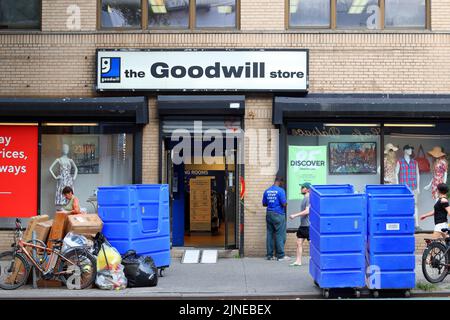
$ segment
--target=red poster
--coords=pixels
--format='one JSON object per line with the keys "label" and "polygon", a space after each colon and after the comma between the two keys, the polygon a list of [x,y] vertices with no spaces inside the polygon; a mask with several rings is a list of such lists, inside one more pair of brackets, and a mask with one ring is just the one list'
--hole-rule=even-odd
{"label": "red poster", "polygon": [[18,126],[0,125],[0,217],[31,217],[37,215],[38,175],[38,126]]}

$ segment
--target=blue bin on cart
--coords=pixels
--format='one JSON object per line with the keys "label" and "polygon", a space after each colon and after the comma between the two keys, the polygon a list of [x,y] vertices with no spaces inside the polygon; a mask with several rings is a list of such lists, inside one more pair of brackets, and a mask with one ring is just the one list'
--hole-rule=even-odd
{"label": "blue bin on cart", "polygon": [[361,288],[365,286],[365,273],[366,217],[366,202],[364,194],[355,194],[353,186],[348,185],[313,185],[310,194],[310,257],[310,274],[318,285],[323,289],[340,288]]}
{"label": "blue bin on cart", "polygon": [[367,275],[367,285],[369,289],[411,289],[415,287],[415,246],[414,195],[410,188],[406,185],[367,185],[366,188],[368,215],[368,236],[367,259],[368,268]]}
{"label": "blue bin on cart", "polygon": [[103,229],[103,233],[111,244],[122,254],[129,250],[135,250],[139,255],[150,256],[154,261],[157,267],[163,269],[170,265],[170,229],[169,206],[169,192],[168,185],[164,184],[160,185],[127,185],[104,187],[98,187],[98,209],[99,215],[104,224]]}

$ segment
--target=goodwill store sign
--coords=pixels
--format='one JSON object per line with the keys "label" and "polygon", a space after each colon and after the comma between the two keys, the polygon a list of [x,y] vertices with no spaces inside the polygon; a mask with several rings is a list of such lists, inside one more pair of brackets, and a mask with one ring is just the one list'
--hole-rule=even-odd
{"label": "goodwill store sign", "polygon": [[308,87],[308,50],[302,50],[201,50],[157,51],[127,50],[97,50],[97,89],[101,91],[114,90],[159,90],[180,91],[184,90],[195,91],[209,90],[218,91],[306,91]]}

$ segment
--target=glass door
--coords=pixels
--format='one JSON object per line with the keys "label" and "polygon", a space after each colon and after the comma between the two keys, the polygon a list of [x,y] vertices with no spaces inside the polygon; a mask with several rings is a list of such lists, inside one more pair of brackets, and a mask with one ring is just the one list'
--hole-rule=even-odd
{"label": "glass door", "polygon": [[236,138],[233,142],[234,148],[232,149],[227,149],[225,152],[225,178],[226,182],[225,189],[225,248],[227,249],[236,248],[236,224],[239,201],[237,201],[238,189],[239,184],[237,180],[239,176],[237,170],[238,166],[236,163],[237,160],[236,155],[237,155],[236,148]]}

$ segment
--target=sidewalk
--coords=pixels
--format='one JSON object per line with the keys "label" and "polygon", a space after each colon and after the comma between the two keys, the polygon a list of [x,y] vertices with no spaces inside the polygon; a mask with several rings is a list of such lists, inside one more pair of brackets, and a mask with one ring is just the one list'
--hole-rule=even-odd
{"label": "sidewalk", "polygon": [[[309,274],[309,267],[307,263],[300,267],[290,267],[288,262],[268,261],[261,258],[226,258],[218,260],[217,264],[181,264],[179,259],[173,259],[170,268],[166,269],[163,277],[159,279],[158,286],[151,288],[136,288],[119,291],[106,291],[97,289],[77,290],[69,290],[64,287],[55,289],[32,289],[29,285],[14,291],[0,290],[0,299],[38,299],[47,298],[72,299],[76,298],[137,299],[155,299],[170,298],[174,299],[191,298],[241,298],[246,297],[250,298],[293,299],[297,298],[308,299],[314,299],[321,298],[321,290],[315,286]],[[431,294],[450,295],[450,277],[435,287]],[[420,263],[416,267],[416,277],[418,283],[429,283],[423,278]],[[420,290],[414,290],[413,295],[427,296],[430,292]],[[416,260],[420,262],[420,256]]]}

